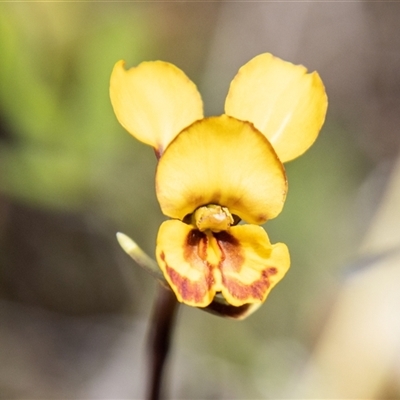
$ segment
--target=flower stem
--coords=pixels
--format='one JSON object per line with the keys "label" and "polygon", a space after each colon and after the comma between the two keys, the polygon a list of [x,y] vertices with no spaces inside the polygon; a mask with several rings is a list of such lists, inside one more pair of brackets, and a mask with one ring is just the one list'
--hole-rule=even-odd
{"label": "flower stem", "polygon": [[159,400],[162,393],[162,389],[163,375],[173,333],[173,329],[179,303],[178,303],[174,294],[172,291],[159,284],[158,289],[157,297],[154,308],[151,323],[149,341],[149,376],[146,400]]}

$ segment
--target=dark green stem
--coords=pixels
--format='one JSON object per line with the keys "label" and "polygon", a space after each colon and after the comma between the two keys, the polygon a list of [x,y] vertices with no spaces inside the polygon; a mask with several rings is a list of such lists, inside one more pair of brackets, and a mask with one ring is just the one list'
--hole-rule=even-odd
{"label": "dark green stem", "polygon": [[149,376],[146,400],[159,400],[163,392],[162,389],[163,377],[172,337],[174,324],[179,304],[173,292],[160,284],[158,287],[157,297],[154,308],[151,323],[149,339]]}

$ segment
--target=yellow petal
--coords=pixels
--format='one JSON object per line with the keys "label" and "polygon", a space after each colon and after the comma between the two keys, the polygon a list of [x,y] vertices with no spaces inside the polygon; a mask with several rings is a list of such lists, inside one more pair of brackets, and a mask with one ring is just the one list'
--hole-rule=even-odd
{"label": "yellow petal", "polygon": [[328,104],[324,86],[319,76],[316,72],[308,74],[306,68],[300,65],[294,65],[266,53],[254,58],[241,68],[231,84],[225,104],[225,112],[229,115],[245,121],[249,121],[269,139],[282,162],[289,161],[301,155],[313,144],[323,124]]}
{"label": "yellow petal", "polygon": [[183,219],[187,215],[192,213],[200,206],[211,204],[227,207],[230,212],[251,223],[260,224],[278,215],[283,206],[286,195],[287,185],[284,168],[267,139],[249,123],[224,115],[200,120],[181,132],[170,145],[159,162],[156,174],[156,186],[157,196],[163,213],[173,218]]}
{"label": "yellow petal", "polygon": [[219,250],[214,246],[209,245],[210,236],[197,230],[192,226],[176,220],[170,220],[163,223],[160,227],[157,239],[156,257],[160,267],[163,272],[166,279],[175,293],[179,301],[192,306],[201,307],[205,307],[209,305],[215,296],[216,290],[220,289],[220,274],[214,276],[214,272],[219,272],[211,267],[217,263],[221,256],[214,253]]}
{"label": "yellow petal", "polygon": [[158,61],[141,63],[136,67],[125,71],[123,60],[116,63],[112,72],[110,83],[110,94],[111,102],[118,120],[125,129],[139,140],[154,147],[160,155],[180,131],[195,121],[203,117],[203,106],[201,97],[195,85],[180,69],[169,63]]}
{"label": "yellow petal", "polygon": [[222,278],[222,294],[227,302],[235,306],[240,306],[251,303],[260,303],[264,302],[271,289],[283,278],[290,266],[290,258],[288,250],[285,244],[281,243],[271,245],[267,234],[263,228],[255,225],[241,225],[233,227],[227,232],[222,232],[213,234],[216,239],[222,254],[222,257],[219,266]]}

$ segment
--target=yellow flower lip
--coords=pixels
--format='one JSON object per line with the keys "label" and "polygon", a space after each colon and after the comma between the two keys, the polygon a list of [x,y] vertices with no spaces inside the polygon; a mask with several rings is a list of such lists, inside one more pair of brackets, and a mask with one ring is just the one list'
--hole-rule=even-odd
{"label": "yellow flower lip", "polygon": [[[171,289],[162,272],[158,264],[141,249],[133,240],[123,233],[119,232],[116,236],[119,243],[123,250],[139,265],[148,272],[162,285],[169,289]],[[221,317],[237,320],[242,320],[248,317],[260,307],[261,303],[247,303],[237,307],[229,304],[224,298],[221,293],[216,293],[216,294],[211,303],[203,309],[205,311]]]}
{"label": "yellow flower lip", "polygon": [[201,307],[208,307],[217,293],[221,293],[225,300],[230,304],[236,307],[240,307],[246,304],[258,304],[263,303],[271,290],[283,277],[289,269],[290,257],[286,245],[279,243],[272,245],[267,234],[262,227],[251,225],[232,226],[229,231],[223,231],[214,233],[209,231],[202,232],[189,225],[177,220],[169,220],[162,224],[158,233],[156,257],[166,279],[175,293],[178,300],[192,306]]}

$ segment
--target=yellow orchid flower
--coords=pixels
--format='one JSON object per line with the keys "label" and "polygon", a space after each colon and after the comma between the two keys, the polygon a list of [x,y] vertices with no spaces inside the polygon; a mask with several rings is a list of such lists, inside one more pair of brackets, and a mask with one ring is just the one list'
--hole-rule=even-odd
{"label": "yellow orchid flower", "polygon": [[[123,60],[116,64],[111,75],[110,92],[111,101],[118,120],[136,139],[153,146],[159,159],[156,175],[156,193],[162,212],[171,219],[162,223],[157,238],[156,257],[164,276],[180,302],[197,307],[208,307],[216,295],[221,296],[233,307],[263,303],[271,290],[283,277],[291,265],[287,245],[280,243],[272,245],[265,230],[260,225],[281,213],[287,193],[287,182],[283,163],[297,157],[307,150],[315,140],[324,122],[327,106],[327,99],[322,81],[316,72],[309,74],[303,66],[296,66],[266,53],[255,57],[241,68],[231,84],[225,104],[225,115],[204,118],[201,97],[195,86],[181,70],[171,64],[159,61],[141,63],[138,67],[125,70]],[[242,220],[248,223],[237,225]]]}

